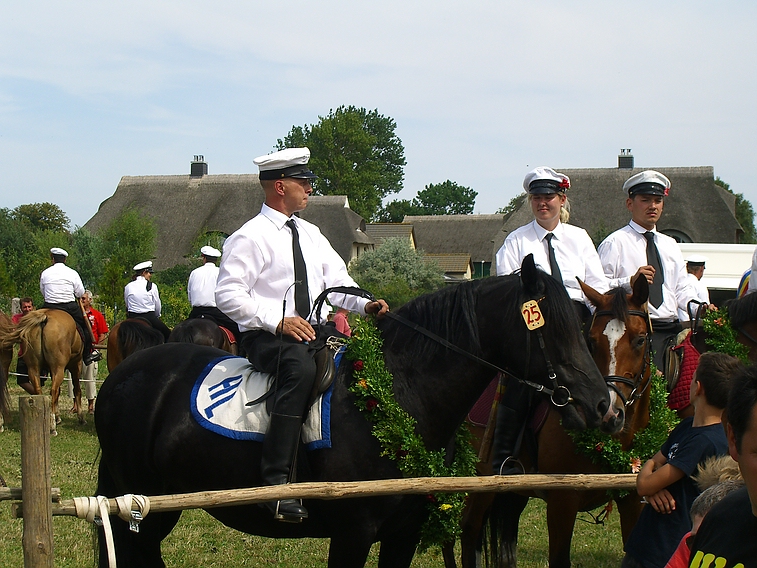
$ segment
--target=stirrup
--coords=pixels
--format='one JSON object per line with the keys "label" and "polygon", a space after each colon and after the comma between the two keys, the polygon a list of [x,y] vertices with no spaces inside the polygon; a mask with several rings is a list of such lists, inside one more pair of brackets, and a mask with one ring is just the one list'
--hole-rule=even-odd
{"label": "stirrup", "polygon": [[[282,522],[295,523],[301,523],[304,519],[308,518],[308,512],[302,505],[302,501],[298,499],[285,499],[263,503],[263,505],[273,513],[274,519]],[[297,510],[289,512],[280,510],[283,503],[285,507],[294,505]]]}
{"label": "stirrup", "polygon": [[[512,456],[508,456],[499,467],[498,475],[515,475],[526,474],[525,469],[522,463],[516,458]],[[507,470],[504,470],[506,464],[508,464]]]}

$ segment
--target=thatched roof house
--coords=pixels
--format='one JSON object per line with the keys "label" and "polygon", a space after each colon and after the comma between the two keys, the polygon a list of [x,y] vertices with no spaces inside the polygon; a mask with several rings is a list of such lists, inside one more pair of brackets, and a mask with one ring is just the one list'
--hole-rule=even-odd
{"label": "thatched roof house", "polygon": [[463,253],[469,255],[474,277],[489,276],[495,250],[494,245],[502,230],[505,215],[449,215],[427,216],[405,216],[402,224],[412,224],[417,248],[428,254],[456,254]]}
{"label": "thatched roof house", "polygon": [[[198,175],[123,176],[114,194],[102,202],[97,213],[83,226],[94,232],[108,225],[124,211],[134,207],[156,223],[158,245],[154,265],[158,271],[186,262],[187,257],[197,253],[189,249],[202,232],[219,232],[228,236],[259,212],[265,198],[257,174],[235,174],[207,175],[207,165],[202,162],[206,169]],[[316,224],[347,263],[364,249],[373,248],[373,241],[365,232],[365,220],[350,209],[346,196],[312,196],[306,209],[300,217]]]}

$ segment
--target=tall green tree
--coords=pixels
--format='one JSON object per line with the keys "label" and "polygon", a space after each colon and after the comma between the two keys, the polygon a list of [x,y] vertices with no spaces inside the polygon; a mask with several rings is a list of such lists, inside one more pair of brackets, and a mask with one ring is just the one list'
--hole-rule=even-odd
{"label": "tall green tree", "polygon": [[117,319],[122,319],[125,314],[124,287],[130,280],[133,265],[152,258],[155,251],[157,230],[153,221],[134,209],[130,209],[123,212],[97,234],[102,241],[102,270],[98,285],[100,301],[115,310]]}
{"label": "tall green tree", "polygon": [[473,213],[477,194],[472,188],[466,187],[450,180],[437,184],[427,184],[423,190],[419,191],[413,201],[403,200],[395,200],[387,204],[377,215],[378,220],[385,222],[401,222],[405,215],[436,215],[469,214]]}
{"label": "tall green tree", "polygon": [[70,220],[63,210],[58,206],[52,203],[47,202],[21,205],[12,210],[14,218],[28,225],[35,231],[46,230],[57,232],[68,232],[70,228]]}
{"label": "tall green tree", "polygon": [[374,220],[385,197],[402,189],[405,161],[403,144],[396,134],[396,123],[392,118],[381,115],[377,109],[372,111],[352,106],[341,106],[324,117],[320,117],[317,124],[293,127],[286,137],[277,141],[277,149],[307,146],[311,152],[310,167],[319,177],[313,184],[315,195],[347,195],[351,208],[367,220]]}
{"label": "tall green tree", "polygon": [[742,243],[757,243],[757,231],[754,222],[755,211],[750,201],[746,199],[742,193],[736,193],[730,189],[730,185],[722,180],[717,176],[714,181],[717,185],[736,196],[735,211],[735,215],[737,220],[744,230],[744,234],[742,238]]}
{"label": "tall green tree", "polygon": [[352,276],[361,287],[370,291],[377,297],[384,298],[392,308],[398,307],[417,296],[437,290],[444,285],[444,274],[436,262],[424,259],[422,251],[414,250],[406,238],[389,238],[373,251],[366,252],[350,264],[349,271]]}

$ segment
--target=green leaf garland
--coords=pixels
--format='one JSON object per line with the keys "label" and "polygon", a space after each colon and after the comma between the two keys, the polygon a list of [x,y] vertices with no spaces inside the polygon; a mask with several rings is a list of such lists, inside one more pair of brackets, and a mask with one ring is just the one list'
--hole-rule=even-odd
{"label": "green leaf garland", "polygon": [[749,364],[749,349],[744,345],[737,341],[737,331],[731,326],[727,308],[713,310],[707,310],[702,319],[704,329],[707,334],[705,342],[708,345],[715,351],[731,355],[738,358],[744,363]]}
{"label": "green leaf garland", "polygon": [[[372,432],[382,445],[381,455],[395,460],[398,468],[405,477],[437,477],[474,476],[477,457],[470,442],[471,437],[467,429],[461,425],[456,434],[454,459],[449,467],[445,465],[446,451],[429,451],[415,430],[416,422],[394,399],[392,374],[386,369],[382,351],[383,342],[375,325],[371,320],[360,318],[354,327],[347,348],[346,357],[352,362],[354,382],[348,388],[356,396],[356,404],[373,424]],[[460,522],[465,502],[466,493],[438,493],[427,496],[428,518],[421,530],[420,550],[454,541],[460,534]]]}
{"label": "green leaf garland", "polygon": [[594,429],[578,432],[567,430],[580,453],[590,458],[592,462],[600,466],[609,473],[637,473],[643,463],[657,453],[679,420],[675,412],[667,407],[667,392],[665,378],[657,375],[656,370],[652,365],[652,379],[649,410],[650,419],[647,427],[635,434],[631,447],[628,451],[623,450],[618,439]]}

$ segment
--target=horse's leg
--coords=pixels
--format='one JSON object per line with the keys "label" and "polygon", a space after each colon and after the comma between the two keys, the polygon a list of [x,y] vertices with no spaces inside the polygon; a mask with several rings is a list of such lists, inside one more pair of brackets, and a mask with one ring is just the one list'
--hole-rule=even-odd
{"label": "horse's leg", "polygon": [[344,530],[339,532],[339,534],[332,537],[330,542],[328,568],[364,568],[372,543],[366,538],[364,534],[358,535],[353,531]]}
{"label": "horse's leg", "polygon": [[417,548],[419,538],[410,531],[399,531],[381,541],[379,555],[378,568],[408,568],[411,564]]}
{"label": "horse's leg", "polygon": [[[466,502],[461,521],[461,563],[463,568],[475,568],[477,561],[477,556],[481,546],[482,533],[487,514],[495,498],[495,494],[485,493],[470,494]],[[455,564],[447,565],[445,562],[445,567],[449,568]]]}
{"label": "horse's leg", "polygon": [[630,534],[639,518],[643,505],[639,496],[635,491],[631,491],[630,494],[616,501],[620,517],[622,537],[624,545],[627,541]]}
{"label": "horse's leg", "polygon": [[445,568],[457,568],[456,557],[455,559],[454,551],[455,541],[446,543],[441,547],[442,551],[442,555],[444,562]]}
{"label": "horse's leg", "polygon": [[[490,512],[490,536],[489,551],[491,565],[498,568],[515,568],[517,564],[517,543],[520,517],[528,502],[530,497],[510,492],[497,494]],[[470,564],[471,568],[476,565]]]}
{"label": "horse's leg", "polygon": [[576,491],[549,491],[547,497],[547,518],[549,538],[549,568],[570,568],[570,552],[575,520],[579,509],[578,502],[579,497]]}
{"label": "horse's leg", "polygon": [[67,368],[70,372],[74,396],[74,411],[77,415],[78,419],[78,423],[82,425],[86,424],[85,416],[85,412],[82,405],[82,396],[80,380],[80,376],[81,362],[71,362]]}

